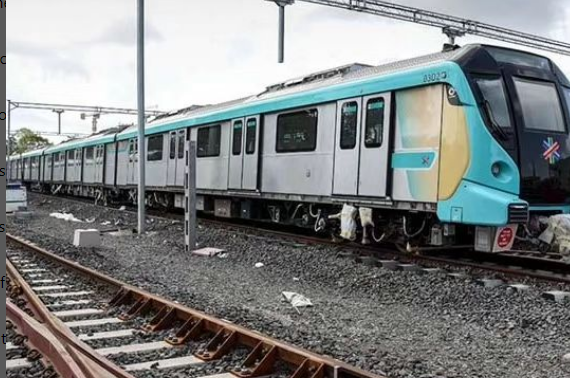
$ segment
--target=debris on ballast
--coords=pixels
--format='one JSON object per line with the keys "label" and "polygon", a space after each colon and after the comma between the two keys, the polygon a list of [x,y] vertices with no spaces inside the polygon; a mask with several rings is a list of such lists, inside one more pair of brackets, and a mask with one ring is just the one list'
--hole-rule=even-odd
{"label": "debris on ballast", "polygon": [[301,314],[299,308],[308,307],[313,307],[313,305],[312,301],[308,298],[298,293],[292,292],[283,292],[282,294],[285,301],[291,304],[294,309],[300,314]]}

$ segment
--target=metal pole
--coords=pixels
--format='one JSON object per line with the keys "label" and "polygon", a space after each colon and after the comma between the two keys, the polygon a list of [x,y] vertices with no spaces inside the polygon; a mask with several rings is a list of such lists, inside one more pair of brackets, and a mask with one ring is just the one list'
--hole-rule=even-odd
{"label": "metal pole", "polygon": [[144,0],[137,0],[138,2],[137,54],[138,98],[138,166],[139,170],[138,185],[138,231],[140,235],[145,233],[146,207],[146,192],[145,188],[146,176],[145,167],[146,159],[145,126],[145,64],[144,60],[145,56],[144,39],[145,35],[144,30]]}
{"label": "metal pole", "polygon": [[284,58],[285,52],[284,54],[285,44],[285,6],[280,4],[278,4],[279,8],[279,55],[278,60],[279,64],[284,63]]}
{"label": "metal pole", "polygon": [[58,112],[58,135],[61,135],[61,117],[62,113],[60,112]]}
{"label": "metal pole", "polygon": [[[189,145],[188,154],[188,210],[187,208],[188,216],[188,246],[189,252],[195,251],[197,244],[197,218],[196,209],[197,205],[196,186],[196,156],[197,146],[195,141],[190,141]],[[191,133],[189,129],[187,133]]]}
{"label": "metal pole", "polygon": [[[7,123],[7,134],[8,132],[7,139],[8,137],[7,144],[7,155],[8,159],[11,155],[12,150],[11,129],[11,116],[12,104],[11,100],[8,100],[8,107],[7,114],[8,118]],[[11,176],[11,164],[8,164],[6,168],[7,172],[7,181],[12,181],[10,180]]]}

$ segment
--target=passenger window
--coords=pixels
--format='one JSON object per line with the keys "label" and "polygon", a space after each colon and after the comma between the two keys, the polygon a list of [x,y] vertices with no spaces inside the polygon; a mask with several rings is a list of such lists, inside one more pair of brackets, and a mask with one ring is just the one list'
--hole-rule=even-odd
{"label": "passenger window", "polygon": [[179,159],[183,159],[184,158],[185,148],[185,131],[183,130],[178,132],[178,157]]}
{"label": "passenger window", "polygon": [[276,151],[279,153],[302,152],[316,151],[317,140],[318,111],[315,109],[281,115],[277,119],[277,140]]}
{"label": "passenger window", "polygon": [[94,148],[92,147],[90,147],[86,149],[86,150],[85,156],[86,162],[91,162],[93,160],[94,156]]}
{"label": "passenger window", "polygon": [[161,161],[163,158],[163,143],[164,139],[162,135],[155,136],[149,137],[148,144],[148,152],[147,161]]}
{"label": "passenger window", "polygon": [[382,146],[383,140],[385,109],[385,101],[381,98],[368,100],[367,109],[365,133],[365,146],[368,148],[378,148]]}
{"label": "passenger window", "polygon": [[243,122],[241,121],[236,121],[235,123],[234,121],[233,132],[232,151],[232,155],[236,156],[241,155],[242,150],[243,132]]}
{"label": "passenger window", "polygon": [[172,160],[176,158],[176,133],[174,132],[170,134],[170,159]]}
{"label": "passenger window", "polygon": [[221,128],[220,124],[215,126],[205,127],[198,129],[197,151],[197,155],[199,158],[208,157],[216,157],[220,155],[221,139]]}
{"label": "passenger window", "polygon": [[358,113],[358,102],[351,102],[349,103],[345,103],[342,108],[341,123],[340,149],[347,150],[354,149],[357,143]]}
{"label": "passenger window", "polygon": [[255,154],[256,150],[257,132],[257,119],[253,118],[254,119],[249,119],[247,123],[246,146],[246,154],[250,155]]}

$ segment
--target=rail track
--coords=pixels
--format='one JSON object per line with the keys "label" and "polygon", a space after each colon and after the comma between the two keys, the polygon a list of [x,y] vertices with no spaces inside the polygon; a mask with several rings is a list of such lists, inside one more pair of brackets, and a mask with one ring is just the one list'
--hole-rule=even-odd
{"label": "rail track", "polygon": [[[228,322],[191,309],[126,284],[65,259],[17,237],[7,235],[7,254],[6,265],[9,282],[7,289],[7,325],[18,332],[29,348],[37,351],[47,372],[44,378],[61,377],[67,378],[158,377],[184,376],[218,378],[290,377],[295,378],[383,378],[332,359],[317,355]],[[13,359],[7,354],[6,375],[24,377],[17,373],[33,363],[27,358]],[[20,348],[14,344],[9,344],[11,349]]]}
{"label": "rail track", "polygon": [[272,236],[297,243],[327,245],[337,248],[339,255],[345,257],[352,258],[370,265],[379,266],[387,265],[395,266],[389,262],[397,262],[396,268],[404,269],[411,264],[422,265],[428,268],[443,268],[447,269],[460,268],[466,268],[483,272],[499,274],[507,276],[528,278],[557,283],[570,284],[570,265],[562,260],[536,257],[532,254],[526,255],[524,251],[515,251],[511,253],[500,253],[496,254],[476,252],[469,246],[463,246],[452,248],[431,248],[419,249],[410,253],[390,246],[362,245],[355,243],[334,240],[312,235],[305,235],[298,232],[276,230],[270,227],[259,229],[259,225],[250,225],[207,218],[201,218],[200,221],[204,223],[233,229],[237,231],[248,233],[256,233],[266,237]]}
{"label": "rail track", "polygon": [[[520,278],[530,278],[543,281],[566,284],[570,284],[570,263],[563,261],[557,256],[545,254],[533,251],[514,251],[507,253],[488,253],[476,252],[469,246],[462,246],[450,248],[420,248],[410,252],[406,251],[402,248],[398,249],[391,245],[373,245],[365,246],[355,243],[340,241],[334,241],[329,238],[306,233],[302,229],[291,227],[286,227],[264,222],[246,222],[229,219],[223,220],[206,216],[200,216],[200,223],[207,224],[233,229],[237,231],[256,234],[266,237],[274,237],[299,243],[328,245],[337,248],[340,254],[346,257],[352,257],[372,265],[382,266],[383,262],[396,261],[402,265],[416,264],[425,266],[429,268],[461,268]],[[184,221],[184,215],[177,213],[169,213],[157,210],[148,212],[151,217],[171,221]],[[96,205],[91,201],[74,197],[64,196],[66,200],[78,203],[119,211],[117,208]],[[137,210],[127,207],[123,211],[134,212]],[[55,196],[39,194],[47,197],[62,198]],[[111,229],[102,232],[117,230]]]}

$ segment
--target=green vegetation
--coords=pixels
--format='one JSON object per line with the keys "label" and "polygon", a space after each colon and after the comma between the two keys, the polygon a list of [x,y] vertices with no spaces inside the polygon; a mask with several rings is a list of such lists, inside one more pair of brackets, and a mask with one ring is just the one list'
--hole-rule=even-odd
{"label": "green vegetation", "polygon": [[52,143],[47,139],[35,133],[31,129],[23,128],[18,131],[16,135],[12,139],[12,154],[20,154],[52,146]]}

